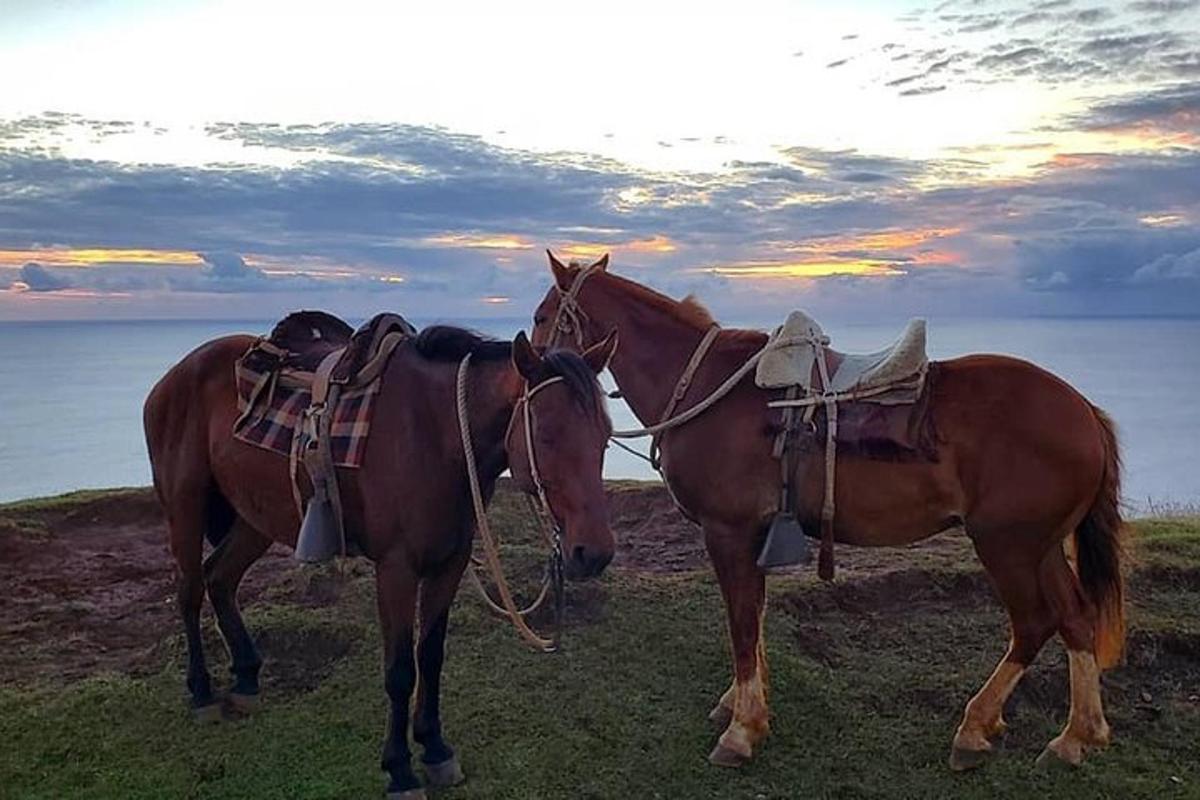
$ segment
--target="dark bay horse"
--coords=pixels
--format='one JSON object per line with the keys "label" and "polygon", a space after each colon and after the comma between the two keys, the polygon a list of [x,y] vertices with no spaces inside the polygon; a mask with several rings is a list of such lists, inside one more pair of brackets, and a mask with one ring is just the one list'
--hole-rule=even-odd
{"label": "dark bay horse", "polygon": [[[1086,748],[1107,744],[1110,734],[1101,706],[1099,671],[1120,659],[1124,637],[1119,452],[1111,420],[1061,379],[1032,364],[1000,355],[973,355],[932,364],[926,391],[936,439],[936,458],[898,464],[847,455],[837,460],[835,540],[856,545],[885,546],[911,543],[952,528],[964,527],[1011,618],[1011,638],[1006,655],[966,709],[953,741],[950,766],[960,770],[981,764],[991,747],[989,739],[1003,730],[1002,707],[1023,673],[1050,636],[1058,631],[1068,648],[1071,708],[1065,730],[1050,742],[1041,757],[1081,764]],[[666,479],[683,510],[700,523],[727,608],[735,677],[710,716],[725,729],[709,760],[722,765],[739,765],[768,733],[767,674],[762,635],[766,585],[755,562],[780,499],[781,469],[771,450],[780,415],[765,404],[783,393],[757,388],[751,373],[708,411],[663,435],[660,458]],[[609,367],[626,401],[644,425],[657,424],[688,361],[714,320],[691,297],[679,302],[607,271],[607,256],[587,267],[563,264],[550,255],[555,283],[535,312],[534,342],[582,347],[615,328],[622,342]],[[767,342],[762,331],[722,330],[675,409],[678,413],[701,401]],[[801,469],[794,480],[803,527],[816,533],[823,494],[822,469]],[[1063,545],[1072,536],[1078,571],[1074,571]]]}
{"label": "dark bay horse", "polygon": [[[524,414],[515,412],[526,388],[559,377],[530,400],[531,437],[551,512],[563,530],[566,576],[580,578],[600,573],[615,553],[601,475],[604,450],[611,429],[596,376],[615,348],[615,335],[579,355],[570,351],[536,352],[522,332],[513,343],[488,340],[461,328],[433,327],[398,347],[387,364],[361,468],[338,470],[348,534],[375,564],[378,606],[384,642],[385,686],[392,706],[381,766],[390,774],[389,796],[410,799],[425,796],[411,765],[408,738],[410,694],[420,678],[412,726],[430,782],[441,785],[462,779],[455,754],[441,736],[439,685],[449,610],[469,558],[475,523],[456,413],[456,373],[460,360],[470,353],[467,412],[483,495],[490,498],[500,472],[510,466],[517,486],[534,493],[525,441]],[[165,512],[178,573],[178,600],[188,643],[187,683],[193,708],[206,717],[219,711],[202,650],[200,611],[206,589],[231,656],[234,685],[226,701],[243,711],[256,702],[261,661],[244,625],[234,596],[242,576],[274,541],[293,547],[301,524],[292,495],[287,458],[236,440],[231,433],[238,413],[234,365],[255,339],[237,334],[205,343],[168,371],[151,392],[144,407],[144,421],[156,492]],[[421,612],[419,642],[414,639],[418,599]],[[216,546],[202,564],[205,537]]]}

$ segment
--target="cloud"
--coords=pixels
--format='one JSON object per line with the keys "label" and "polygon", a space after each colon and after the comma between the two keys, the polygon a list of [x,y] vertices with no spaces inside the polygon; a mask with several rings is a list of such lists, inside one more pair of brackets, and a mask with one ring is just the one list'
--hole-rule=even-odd
{"label": "cloud", "polygon": [[1068,117],[1063,123],[1064,127],[1088,130],[1137,130],[1195,134],[1200,142],[1200,83],[1188,83],[1147,91],[1127,94],[1098,101],[1085,111]]}
{"label": "cloud", "polygon": [[264,277],[260,271],[248,266],[239,254],[227,252],[212,252],[198,254],[208,267],[208,274],[216,280],[260,280]]}
{"label": "cloud", "polygon": [[1139,284],[1185,281],[1200,282],[1200,248],[1181,255],[1165,254],[1138,268],[1130,278],[1130,283]]}
{"label": "cloud", "polygon": [[1128,5],[1129,9],[1146,14],[1175,14],[1200,7],[1200,0],[1139,0]]}
{"label": "cloud", "polygon": [[[91,248],[86,265],[47,269],[20,282],[44,292],[61,291],[56,280],[87,291],[305,298],[357,297],[365,307],[417,305],[425,311],[483,309],[484,297],[510,297],[512,310],[530,306],[545,289],[542,245],[584,253],[614,249],[617,262],[648,282],[673,291],[700,288],[750,309],[806,301],[787,292],[756,290],[755,281],[689,272],[698,265],[799,264],[796,275],[845,274],[854,263],[878,265],[853,282],[821,277],[801,284],[825,301],[850,303],[853,291],[879,300],[892,292],[925,303],[1049,311],[1080,293],[1092,293],[1096,309],[1169,309],[1200,300],[1195,281],[1152,281],[1146,275],[1185,275],[1185,267],[1160,266],[1135,279],[1135,272],[1165,256],[1200,249],[1200,150],[1179,149],[1150,154],[1063,154],[1022,179],[983,179],[979,162],[949,158],[918,160],[801,146],[779,148],[774,159],[729,162],[720,172],[661,173],[581,154],[525,152],[439,129],[402,125],[214,126],[214,135],[313,156],[287,169],[233,166],[200,168],[91,162],[11,149],[0,153],[0,264],[8,247],[34,261],[38,247]],[[1078,115],[1078,126],[1114,124],[1171,113],[1190,96],[1179,86],[1175,93],[1151,92],[1101,100]],[[137,250],[199,253],[187,263],[137,263]],[[111,248],[126,261],[104,261],[95,248]],[[908,235],[931,226],[947,231],[931,238]]]}
{"label": "cloud", "polygon": [[916,87],[899,92],[900,96],[919,96],[933,94],[941,92],[947,88],[943,85]]}
{"label": "cloud", "polygon": [[1017,3],[1003,13],[967,11],[960,13],[942,13],[927,22],[938,47],[904,46],[893,43],[876,51],[886,56],[879,82],[899,88],[913,80],[913,70],[897,71],[906,64],[952,59],[953,67],[946,72],[960,85],[975,86],[1030,79],[1059,87],[1067,82],[1100,86],[1110,83],[1116,74],[1125,82],[1154,85],[1172,77],[1183,78],[1200,76],[1200,52],[1196,24],[1189,19],[1194,8],[1200,8],[1200,0],[1161,0],[1131,4],[1124,13],[1107,6],[1073,7],[1069,2]]}
{"label": "cloud", "polygon": [[39,264],[31,262],[22,267],[19,274],[19,280],[24,283],[29,291],[40,292],[49,292],[64,289],[70,287],[70,282],[63,278],[51,272]]}

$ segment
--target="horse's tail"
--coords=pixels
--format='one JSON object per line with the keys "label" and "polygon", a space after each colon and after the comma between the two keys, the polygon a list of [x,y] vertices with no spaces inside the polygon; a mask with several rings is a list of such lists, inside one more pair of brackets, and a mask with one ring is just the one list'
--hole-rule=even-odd
{"label": "horse's tail", "polygon": [[1099,492],[1075,533],[1078,573],[1084,591],[1099,612],[1095,646],[1098,663],[1103,670],[1115,666],[1123,655],[1125,639],[1123,556],[1124,552],[1124,523],[1121,516],[1120,501],[1121,462],[1114,422],[1102,409],[1092,407],[1100,428],[1105,453],[1104,474]]}

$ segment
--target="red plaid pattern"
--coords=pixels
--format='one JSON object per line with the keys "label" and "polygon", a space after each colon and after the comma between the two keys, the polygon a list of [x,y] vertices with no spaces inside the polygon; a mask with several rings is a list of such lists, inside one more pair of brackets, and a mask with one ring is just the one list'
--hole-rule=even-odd
{"label": "red plaid pattern", "polygon": [[[310,405],[311,393],[308,389],[288,387],[280,384],[276,372],[256,372],[240,361],[236,368],[236,376],[240,417],[234,428],[234,436],[244,442],[284,455],[290,455],[293,440],[300,427],[304,412]],[[377,379],[365,387],[343,390],[332,412],[330,424],[330,442],[334,463],[339,466],[361,467],[369,430],[373,401],[381,386],[381,380]]]}

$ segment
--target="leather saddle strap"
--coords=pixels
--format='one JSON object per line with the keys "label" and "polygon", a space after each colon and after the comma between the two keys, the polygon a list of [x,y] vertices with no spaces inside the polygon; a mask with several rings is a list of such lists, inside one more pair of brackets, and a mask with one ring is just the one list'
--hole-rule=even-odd
{"label": "leather saddle strap", "polygon": [[[795,505],[792,477],[795,447],[794,437],[796,409],[792,407],[786,407],[783,414],[783,428],[777,435],[773,449],[773,455],[780,461],[781,481],[781,498],[779,511],[783,513],[793,513]],[[786,389],[785,397],[790,400],[797,397],[800,387],[794,384]]]}
{"label": "leather saddle strap", "polygon": [[825,487],[821,518],[821,544],[819,553],[818,574],[820,578],[827,581],[832,580],[834,573],[833,546],[835,504],[836,438],[838,419],[837,394],[831,389],[825,347],[817,342],[814,347],[823,390],[823,401],[826,411],[826,426],[827,430],[824,465],[825,469]]}
{"label": "leather saddle strap", "polygon": [[332,373],[334,368],[345,352],[345,347],[329,352],[322,360],[314,373],[311,396],[311,406],[321,408],[326,406],[329,394]]}
{"label": "leather saddle strap", "polygon": [[359,387],[367,385],[379,378],[387,364],[391,355],[399,344],[410,338],[410,334],[399,331],[391,331],[380,339],[370,358],[355,375],[351,376],[346,383],[347,386]]}
{"label": "leather saddle strap", "polygon": [[341,504],[332,452],[331,434],[332,416],[341,388],[339,384],[332,384],[330,379],[334,368],[344,354],[345,348],[340,348],[329,353],[323,358],[313,375],[310,404],[296,433],[289,457],[289,467],[294,495],[303,519],[303,511],[298,480],[298,467],[302,460],[316,495],[319,491],[318,485],[322,484],[331,503],[343,553],[345,553],[345,539]]}
{"label": "leather saddle strap", "polygon": [[[660,424],[671,418],[678,404],[686,394],[690,386],[695,373],[720,332],[720,327],[714,324],[706,332],[693,352],[691,357],[684,370],[680,376],[659,420]],[[649,457],[652,465],[657,470],[660,464],[659,451],[660,442],[663,432],[661,431],[652,436],[649,451]]]}

